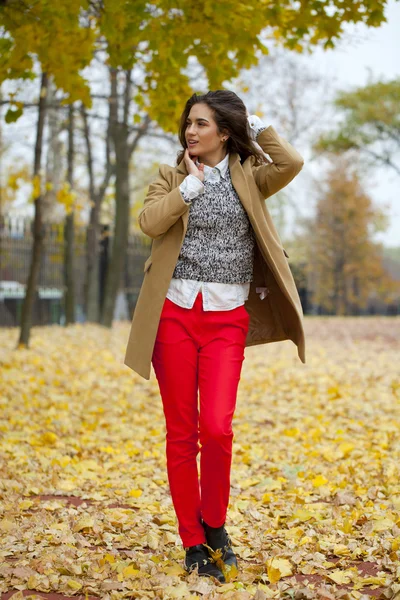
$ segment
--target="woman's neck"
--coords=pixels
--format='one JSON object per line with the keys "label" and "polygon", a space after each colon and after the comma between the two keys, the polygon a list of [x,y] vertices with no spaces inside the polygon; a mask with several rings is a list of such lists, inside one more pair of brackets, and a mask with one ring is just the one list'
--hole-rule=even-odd
{"label": "woman's neck", "polygon": [[200,156],[200,155],[197,157],[198,161],[202,163],[211,168],[216,166],[218,164],[226,157],[227,153],[225,150],[224,151],[220,151],[211,155]]}

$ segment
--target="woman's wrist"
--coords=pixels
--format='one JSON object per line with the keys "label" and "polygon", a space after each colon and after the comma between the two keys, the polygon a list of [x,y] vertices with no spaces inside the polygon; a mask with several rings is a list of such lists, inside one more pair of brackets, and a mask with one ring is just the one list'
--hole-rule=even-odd
{"label": "woman's wrist", "polygon": [[192,174],[188,174],[179,186],[182,196],[186,203],[189,203],[196,197],[204,191],[204,184],[196,175]]}

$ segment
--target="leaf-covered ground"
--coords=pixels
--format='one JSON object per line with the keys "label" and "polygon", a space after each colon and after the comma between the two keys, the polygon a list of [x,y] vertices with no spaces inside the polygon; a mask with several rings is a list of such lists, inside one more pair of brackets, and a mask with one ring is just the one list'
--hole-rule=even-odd
{"label": "leaf-covered ground", "polygon": [[226,526],[239,559],[239,573],[236,579],[223,585],[193,573],[189,575],[182,568],[184,554],[169,493],[165,465],[165,425],[156,378],[146,381],[122,364],[130,324],[116,323],[111,331],[98,326],[78,324],[68,328],[44,327],[33,329],[30,350],[14,350],[18,329],[0,330],[0,490],[0,598],[11,598],[190,598],[195,599],[340,598],[400,598],[400,319],[376,317],[348,318],[306,317],[307,363],[302,365],[291,341],[247,348],[234,418],[234,449],[231,478],[231,499]]}

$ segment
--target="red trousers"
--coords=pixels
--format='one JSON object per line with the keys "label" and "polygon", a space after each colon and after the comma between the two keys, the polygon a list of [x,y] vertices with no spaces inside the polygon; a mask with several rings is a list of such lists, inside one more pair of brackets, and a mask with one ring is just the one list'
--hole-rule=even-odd
{"label": "red trousers", "polygon": [[[202,305],[202,295],[200,291],[192,309],[183,308],[166,298],[161,313],[152,360],[161,395],[166,425],[166,462],[170,491],[178,523],[178,530],[184,547],[206,542],[202,519],[211,527],[218,527],[225,523],[230,493],[230,474],[233,438],[232,421],[236,405],[236,399],[244,355],[245,343],[250,317],[244,305],[225,311],[204,311]],[[197,465],[197,456],[200,450],[200,482]]]}

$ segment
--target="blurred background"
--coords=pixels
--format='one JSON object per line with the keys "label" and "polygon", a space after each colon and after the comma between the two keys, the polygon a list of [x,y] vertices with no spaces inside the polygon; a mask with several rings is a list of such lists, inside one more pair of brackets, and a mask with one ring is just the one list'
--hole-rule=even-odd
{"label": "blurred background", "polygon": [[43,1],[23,2],[1,1],[0,130],[0,326],[21,326],[21,341],[27,341],[31,324],[64,324],[89,321],[110,327],[114,320],[131,319],[142,280],[143,265],[152,243],[138,228],[137,215],[160,163],[175,165],[180,144],[177,135],[179,117],[190,94],[221,88],[233,90],[242,98],[251,114],[257,114],[291,142],[305,158],[305,167],[290,185],[266,201],[285,247],[306,315],[399,315],[400,305],[400,214],[399,203],[400,163],[400,2],[323,2],[300,5],[249,1],[244,3],[172,2],[60,2],[54,7]]}

